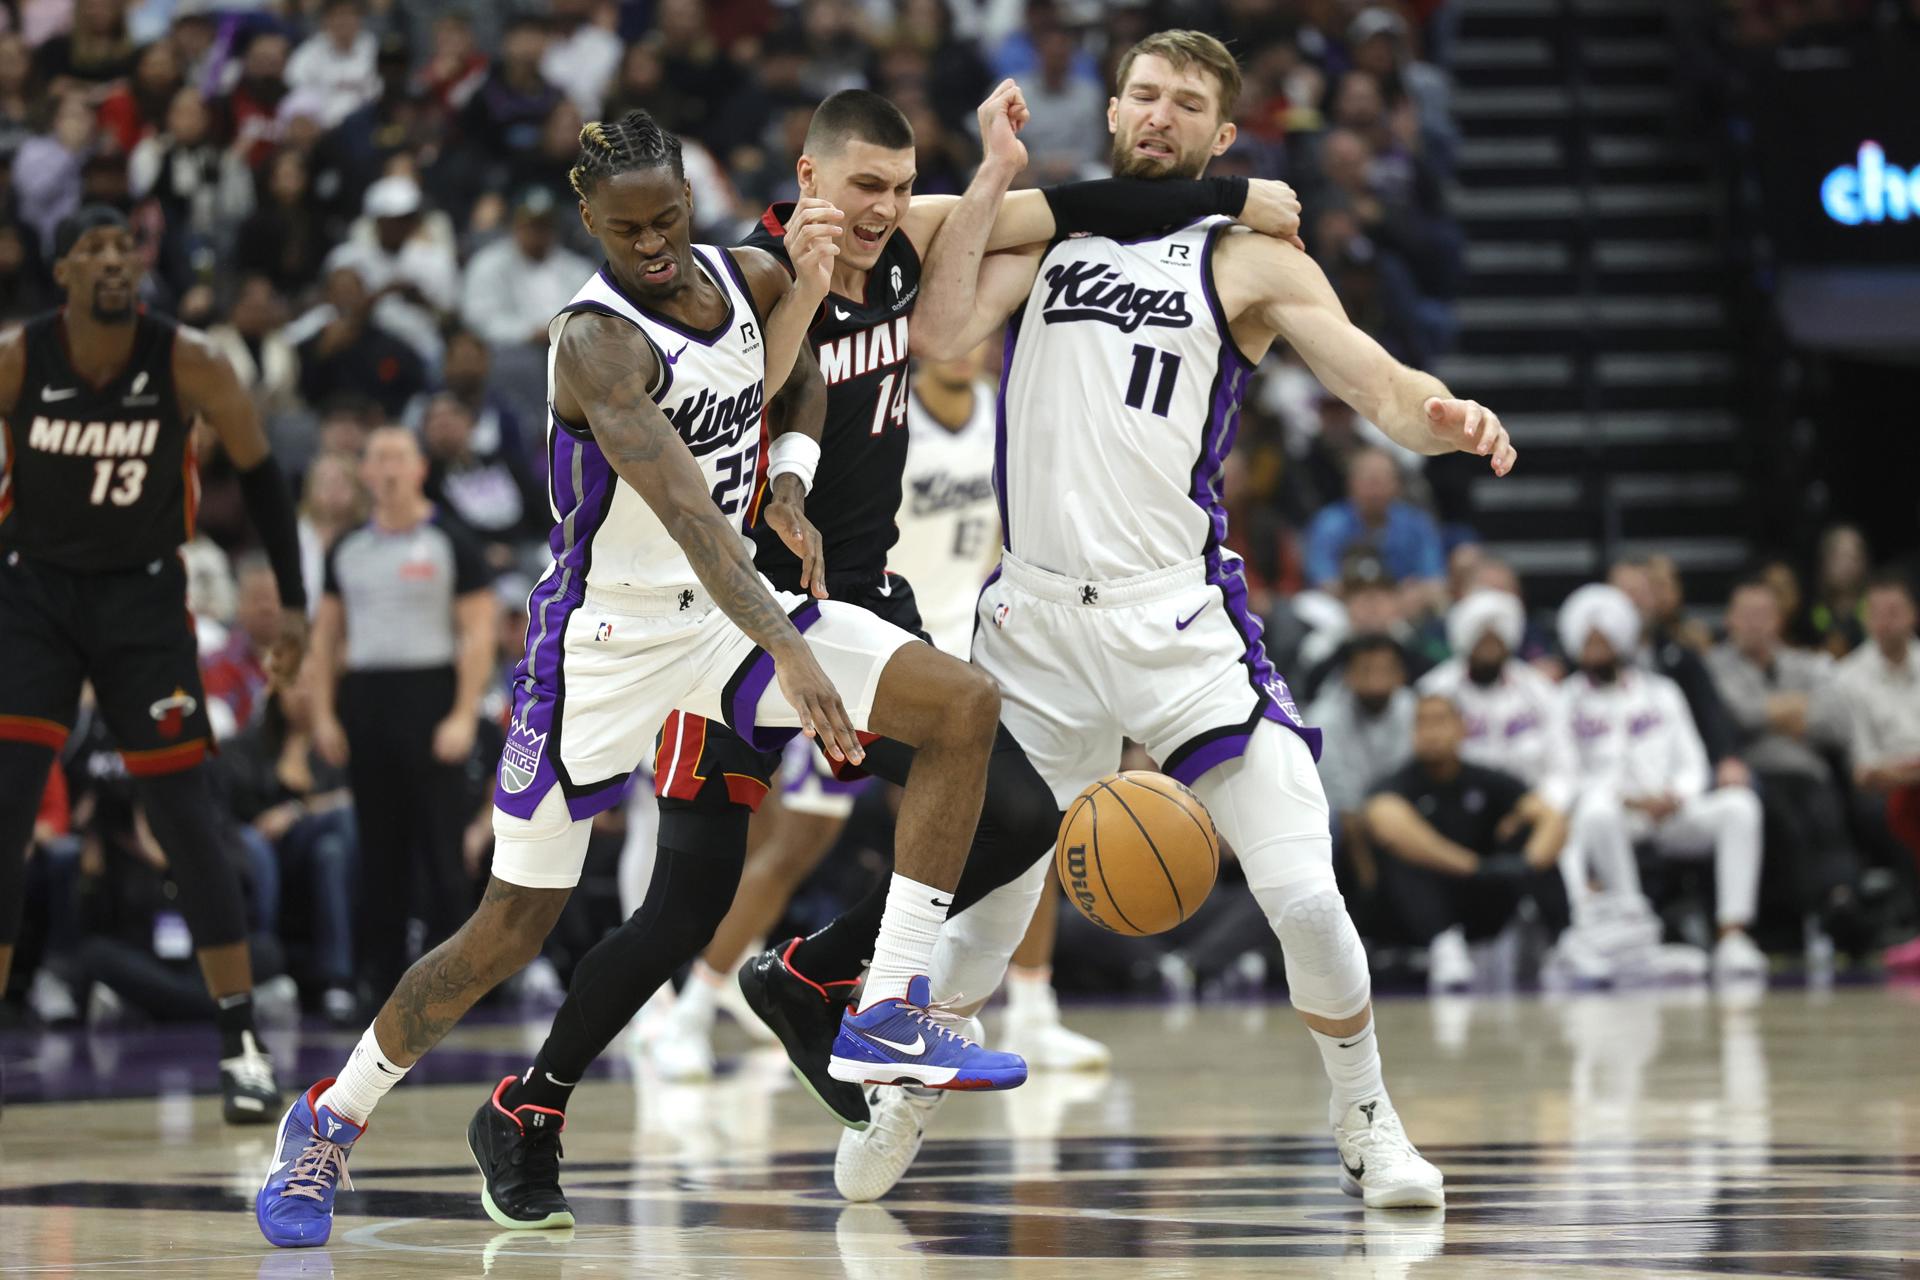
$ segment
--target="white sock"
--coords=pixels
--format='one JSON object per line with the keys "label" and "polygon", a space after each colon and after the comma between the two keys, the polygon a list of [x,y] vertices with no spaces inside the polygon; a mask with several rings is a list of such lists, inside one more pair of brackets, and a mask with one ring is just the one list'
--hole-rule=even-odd
{"label": "white sock", "polygon": [[696,960],[690,972],[688,980],[679,991],[674,1005],[676,1018],[685,1026],[699,1028],[711,1028],[715,1020],[716,1001],[720,983],[725,980],[703,962]]}
{"label": "white sock", "polygon": [[376,1040],[374,1027],[370,1024],[333,1083],[318,1101],[354,1124],[364,1125],[379,1102],[404,1076],[409,1068],[396,1065],[386,1058]]}
{"label": "white sock", "polygon": [[1051,967],[1046,966],[1037,968],[1009,967],[1004,984],[1008,1000],[1008,1014],[1013,1017],[1050,1018],[1055,1014],[1056,1006],[1051,985]]}
{"label": "white sock", "polygon": [[895,872],[891,878],[884,914],[861,1000],[863,1008],[883,1000],[904,998],[911,978],[929,973],[934,948],[952,902],[952,890],[939,891]]}
{"label": "white sock", "polygon": [[1354,1103],[1387,1096],[1384,1084],[1374,1022],[1370,1015],[1365,1027],[1354,1035],[1335,1037],[1312,1031],[1332,1087],[1330,1114],[1336,1125]]}

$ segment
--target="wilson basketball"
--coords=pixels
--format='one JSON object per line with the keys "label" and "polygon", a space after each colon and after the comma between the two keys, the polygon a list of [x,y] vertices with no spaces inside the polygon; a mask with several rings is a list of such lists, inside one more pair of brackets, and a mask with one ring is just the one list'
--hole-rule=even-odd
{"label": "wilson basketball", "polygon": [[1087,919],[1118,934],[1142,936],[1164,932],[1190,917],[1211,891],[1219,867],[1219,841],[1208,811],[1189,789],[1161,773],[1127,770],[1090,785],[1068,808],[1061,827],[1056,850],[1057,873],[1068,897]]}

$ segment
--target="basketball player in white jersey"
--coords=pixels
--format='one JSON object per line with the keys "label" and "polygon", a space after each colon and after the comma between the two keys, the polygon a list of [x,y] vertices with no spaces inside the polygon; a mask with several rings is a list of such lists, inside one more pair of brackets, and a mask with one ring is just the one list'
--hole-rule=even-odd
{"label": "basketball player in white jersey", "polygon": [[[1333,1086],[1330,1113],[1346,1191],[1373,1207],[1437,1207],[1444,1203],[1442,1176],[1409,1141],[1382,1082],[1365,954],[1333,878],[1327,804],[1314,765],[1319,733],[1303,724],[1286,685],[1266,659],[1238,560],[1226,551],[1220,477],[1250,373],[1277,339],[1293,345],[1325,386],[1403,445],[1423,454],[1475,451],[1505,476],[1515,453],[1496,415],[1396,361],[1349,321],[1320,269],[1298,248],[1205,218],[1144,241],[1075,238],[982,257],[994,208],[1026,157],[1011,128],[995,122],[980,172],[933,246],[922,308],[962,312],[961,348],[1007,324],[997,476],[1006,539],[1002,568],[979,602],[973,659],[1002,682],[1005,719],[1062,805],[1120,763],[1123,737],[1141,741],[1166,772],[1194,788],[1244,865],[1248,882],[1283,945],[1291,1000],[1313,1033]],[[1124,55],[1108,113],[1116,175],[1190,178],[1231,145],[1241,73],[1225,46],[1204,32],[1172,31],[1151,35]],[[1049,868],[1044,862],[955,921],[936,949],[935,993],[979,998],[997,985]],[[939,1095],[887,1088],[870,1092],[871,1128],[842,1136],[835,1183],[851,1199],[872,1199],[891,1188],[912,1158]]]}
{"label": "basketball player in white jersey", "polygon": [[[592,816],[616,803],[666,717],[679,707],[719,721],[764,750],[804,730],[839,760],[865,757],[855,731],[873,730],[919,749],[900,812],[894,884],[886,909],[861,1010],[844,1015],[832,1062],[849,1079],[906,1077],[942,1087],[1010,1088],[1026,1078],[1022,1060],[981,1048],[928,1010],[926,970],[977,820],[999,704],[991,679],[865,610],[824,598],[816,533],[797,512],[805,485],[784,472],[772,484],[814,595],[776,593],[755,569],[747,530],[761,466],[768,377],[783,380],[775,399],[786,426],[818,431],[826,388],[801,334],[828,287],[837,236],[830,207],[795,217],[794,279],[767,253],[690,244],[691,198],[676,142],[639,110],[616,122],[587,125],[573,176],[583,223],[605,249],[607,262],[550,324],[548,435],[555,559],[531,595],[528,649],[513,678],[513,719],[497,779],[493,875],[471,920],[405,974],[339,1075],[310,1087],[283,1118],[271,1167],[256,1198],[256,1222],[270,1242],[286,1248],[325,1244],[348,1156],[378,1102],[481,996],[533,958],[582,873]],[[736,879],[689,869],[650,891],[666,898],[649,954],[634,959],[661,979],[698,951],[731,901]],[[573,1220],[544,1161],[557,1161],[558,1141],[525,1145],[508,1178],[489,1170],[488,1203],[503,1195],[521,1225],[565,1225]],[[538,1106],[503,1107],[497,1089],[488,1146],[535,1132],[556,1141],[564,1115]],[[530,1185],[554,1204],[521,1202]]]}

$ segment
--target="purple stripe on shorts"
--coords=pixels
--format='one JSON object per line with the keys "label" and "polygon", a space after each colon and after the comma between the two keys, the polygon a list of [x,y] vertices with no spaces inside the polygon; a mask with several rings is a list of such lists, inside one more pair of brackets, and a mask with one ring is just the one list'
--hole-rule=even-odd
{"label": "purple stripe on shorts", "polygon": [[1184,785],[1191,786],[1210,770],[1245,753],[1251,733],[1238,733],[1222,737],[1206,744],[1168,769],[1168,775]]}
{"label": "purple stripe on shorts", "polygon": [[1003,535],[1003,548],[1010,548],[1010,529],[1008,517],[1007,477],[1008,427],[1007,402],[1007,385],[1011,377],[1015,354],[1020,313],[1016,312],[1008,320],[1003,352],[1002,371],[996,396],[996,427],[993,484],[996,495]]}
{"label": "purple stripe on shorts", "polygon": [[[769,653],[762,649],[756,651],[744,676],[738,680],[729,709],[731,729],[756,750],[770,750],[781,747],[798,733],[798,729],[781,728],[757,729],[756,722],[758,704],[775,675],[774,661]],[[820,618],[818,603],[810,601],[790,616],[795,628],[803,634]]]}

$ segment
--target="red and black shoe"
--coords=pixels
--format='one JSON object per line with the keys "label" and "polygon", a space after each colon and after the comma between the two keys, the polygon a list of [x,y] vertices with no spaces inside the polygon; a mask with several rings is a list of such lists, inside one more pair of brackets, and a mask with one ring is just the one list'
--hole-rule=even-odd
{"label": "red and black shoe", "polygon": [[468,1132],[469,1146],[483,1177],[482,1198],[485,1211],[499,1226],[512,1230],[548,1229],[574,1226],[575,1218],[559,1184],[560,1138],[566,1120],[562,1112],[529,1104],[509,1111],[502,1098],[517,1077],[504,1077],[470,1122]]}
{"label": "red and black shoe", "polygon": [[829,1063],[842,1018],[858,983],[853,980],[820,984],[800,974],[789,965],[789,958],[801,940],[795,937],[748,959],[738,972],[739,987],[754,1013],[778,1036],[797,1078],[840,1123],[854,1130],[865,1130],[871,1117],[860,1085],[834,1079],[829,1073]]}

